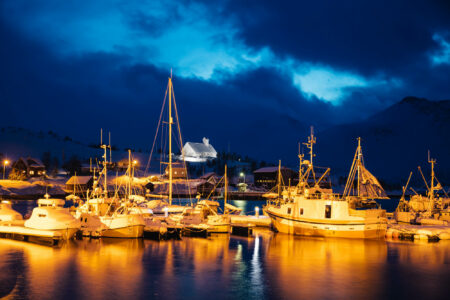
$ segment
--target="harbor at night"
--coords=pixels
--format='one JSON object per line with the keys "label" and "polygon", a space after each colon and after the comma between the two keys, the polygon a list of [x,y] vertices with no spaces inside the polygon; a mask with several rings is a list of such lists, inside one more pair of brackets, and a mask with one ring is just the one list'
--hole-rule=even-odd
{"label": "harbor at night", "polygon": [[117,0],[109,1],[5,0],[0,3],[0,232],[0,299],[449,299],[450,257],[450,5],[444,1],[297,1],[177,1]]}

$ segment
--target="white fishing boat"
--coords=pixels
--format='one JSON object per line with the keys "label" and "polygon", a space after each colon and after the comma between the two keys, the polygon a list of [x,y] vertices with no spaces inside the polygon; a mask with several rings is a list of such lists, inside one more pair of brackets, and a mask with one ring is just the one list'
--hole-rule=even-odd
{"label": "white fishing boat", "polygon": [[[303,160],[303,155],[298,154],[300,159],[299,178],[299,184],[294,187],[288,187],[281,191],[281,171],[278,177],[278,197],[272,200],[268,200],[267,204],[263,209],[264,213],[272,219],[273,227],[279,232],[298,235],[330,237],[363,238],[384,238],[387,226],[385,210],[380,209],[372,200],[376,198],[385,198],[384,191],[374,176],[368,172],[363,163],[360,139],[358,139],[358,144],[348,180],[343,196],[333,193],[331,186],[326,186],[324,180],[330,169],[327,169],[318,180],[313,164],[313,149],[316,139],[312,132],[306,144],[310,151],[310,161]],[[355,174],[357,176],[356,191],[353,194]]]}
{"label": "white fishing boat", "polygon": [[394,213],[395,220],[399,223],[417,224],[426,225],[450,225],[450,198],[435,175],[435,168],[436,160],[428,157],[428,161],[431,166],[431,171],[430,182],[428,183],[419,166],[419,171],[425,184],[427,191],[425,195],[421,195],[411,188],[414,193],[407,201],[405,194],[411,178],[412,172],[410,174],[406,185],[403,189],[403,193],[398,205]]}

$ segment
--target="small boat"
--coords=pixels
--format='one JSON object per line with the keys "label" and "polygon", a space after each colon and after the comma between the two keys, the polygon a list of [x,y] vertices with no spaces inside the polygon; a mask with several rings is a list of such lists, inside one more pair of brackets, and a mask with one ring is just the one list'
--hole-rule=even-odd
{"label": "small boat", "polygon": [[[93,192],[90,196],[88,193],[86,202],[78,207],[75,212],[76,218],[80,220],[83,234],[88,236],[122,238],[142,238],[145,224],[142,214],[130,213],[134,203],[128,201],[122,201],[117,196],[109,197],[107,179],[107,168],[111,163],[111,146],[102,143],[102,132],[101,134],[101,148],[104,149],[103,160],[103,167],[98,179],[94,179]],[[103,190],[99,183],[103,178]],[[108,162],[108,148],[110,151],[110,159]]]}
{"label": "small boat", "polygon": [[[289,187],[281,191],[281,161],[279,166],[278,187],[278,197],[273,200],[268,200],[267,205],[263,208],[264,214],[270,217],[274,228],[279,232],[297,235],[329,237],[364,238],[381,238],[385,236],[387,224],[385,210],[380,209],[372,199],[377,198],[383,198],[384,191],[374,176],[365,169],[362,158],[362,153],[359,139],[357,148],[344,194],[341,196],[332,192],[331,184],[325,184],[324,179],[329,172],[329,167],[318,179],[313,164],[313,149],[316,139],[312,132],[306,144],[310,151],[310,161],[303,161],[303,155],[299,155],[300,160],[299,177],[299,184],[295,187]],[[354,181],[357,172],[357,190],[353,193]]]}
{"label": "small boat", "polygon": [[12,206],[11,202],[7,200],[3,200],[0,204],[0,224],[7,224],[5,223],[12,224],[16,224],[20,225],[23,224],[23,216],[18,212],[13,209]]}
{"label": "small boat", "polygon": [[24,222],[24,227],[37,230],[53,231],[60,232],[64,239],[70,239],[74,237],[75,233],[79,231],[81,227],[80,221],[73,217],[69,211],[69,208],[64,208],[65,200],[61,199],[56,199],[50,198],[48,194],[46,194],[44,199],[38,199],[37,201],[38,207],[34,208],[32,212],[31,217]]}
{"label": "small boat", "polygon": [[181,223],[188,231],[198,230],[198,227],[204,230],[209,234],[214,233],[231,233],[231,221],[229,213],[229,209],[235,207],[231,205],[227,206],[228,185],[227,176],[227,167],[225,164],[224,185],[225,188],[224,193],[224,206],[225,210],[224,214],[219,214],[219,202],[212,200],[198,200],[196,205],[192,208],[186,208],[182,215],[175,216],[171,219],[174,219]]}
{"label": "small boat", "polygon": [[81,222],[82,231],[89,233],[93,233],[97,234],[101,237],[124,238],[138,238],[143,237],[145,222],[141,214],[135,214],[131,213],[131,209],[125,205],[121,204],[118,199],[112,198],[94,198],[88,200],[76,210],[76,216]]}

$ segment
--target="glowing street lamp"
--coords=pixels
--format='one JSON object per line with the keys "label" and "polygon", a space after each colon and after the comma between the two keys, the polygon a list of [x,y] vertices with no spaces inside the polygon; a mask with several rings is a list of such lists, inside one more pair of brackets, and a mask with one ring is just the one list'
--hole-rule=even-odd
{"label": "glowing street lamp", "polygon": [[246,173],[242,172],[240,173],[240,177],[243,177],[243,181],[245,184],[245,174]]}
{"label": "glowing street lamp", "polygon": [[3,162],[3,180],[5,179],[5,175],[6,165],[10,164],[9,163],[9,160],[6,160],[6,158]]}

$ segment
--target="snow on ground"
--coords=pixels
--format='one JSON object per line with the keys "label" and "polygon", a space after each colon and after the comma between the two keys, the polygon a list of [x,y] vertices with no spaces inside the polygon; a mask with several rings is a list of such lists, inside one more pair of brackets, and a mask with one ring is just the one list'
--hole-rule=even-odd
{"label": "snow on ground", "polygon": [[3,180],[0,180],[0,196],[30,196],[43,195],[47,193],[51,195],[61,195],[65,194],[63,187],[59,182],[45,181],[38,180],[34,181]]}

